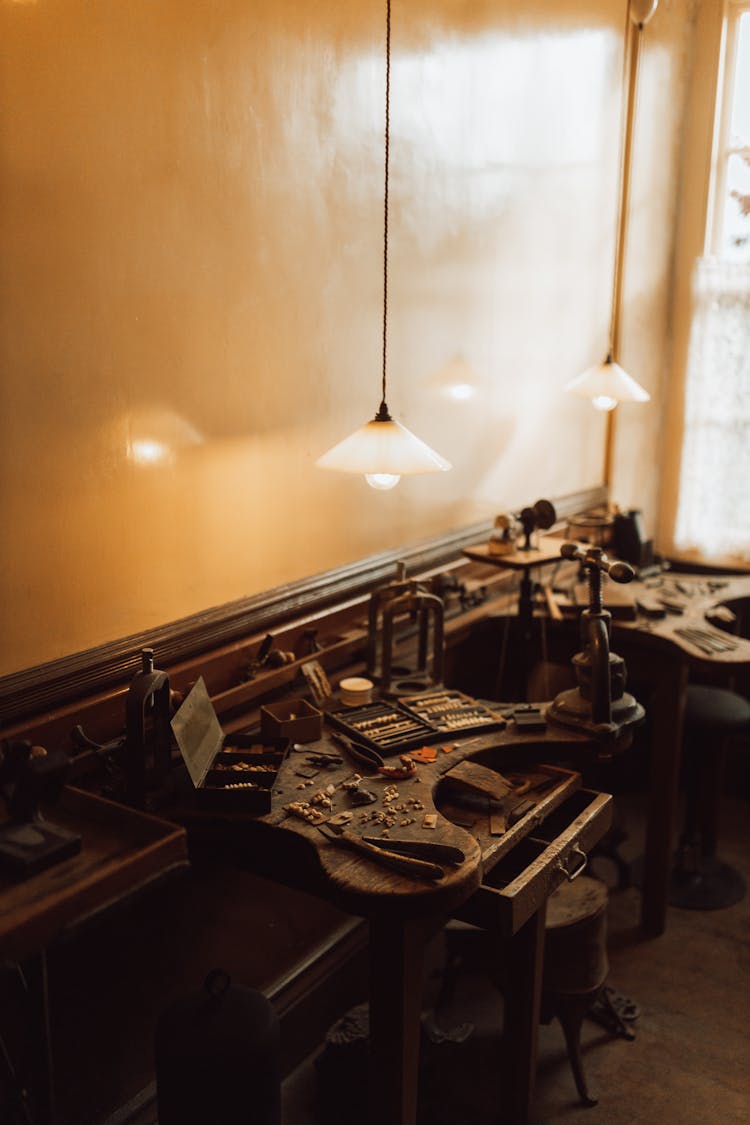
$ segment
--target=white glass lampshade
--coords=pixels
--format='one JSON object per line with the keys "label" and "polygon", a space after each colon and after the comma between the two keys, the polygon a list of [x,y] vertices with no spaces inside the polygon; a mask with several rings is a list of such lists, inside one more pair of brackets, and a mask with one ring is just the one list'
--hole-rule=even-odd
{"label": "white glass lampshade", "polygon": [[620,402],[644,402],[650,399],[649,393],[618,364],[609,357],[604,363],[589,368],[566,385],[565,390],[590,399],[596,408],[602,410],[611,410]]}
{"label": "white glass lampshade", "polygon": [[393,487],[401,476],[430,473],[449,470],[451,466],[449,462],[433,450],[400,423],[388,417],[382,420],[376,418],[368,422],[329,450],[316,461],[317,467],[339,471],[364,474],[372,487],[383,489]]}

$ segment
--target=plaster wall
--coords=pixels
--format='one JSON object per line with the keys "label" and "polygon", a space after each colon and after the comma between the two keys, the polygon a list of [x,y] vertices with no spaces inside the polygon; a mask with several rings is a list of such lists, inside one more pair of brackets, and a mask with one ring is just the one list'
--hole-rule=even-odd
{"label": "plaster wall", "polygon": [[[606,352],[616,206],[626,0],[393,0],[388,395],[393,414],[454,463],[451,473],[406,479],[392,492],[374,493],[361,478],[318,471],[314,458],[374,414],[380,397],[385,3],[381,0],[96,0],[0,0],[0,578],[0,674],[21,669],[533,502],[601,483],[605,419],[561,388]],[[654,395],[654,407],[621,410],[613,497],[654,515],[658,488],[661,388],[665,362],[678,150],[691,34],[690,0],[663,0],[644,41],[637,122],[630,249],[626,263],[622,361]],[[433,386],[456,356],[475,374],[479,392],[470,401],[451,401]]]}

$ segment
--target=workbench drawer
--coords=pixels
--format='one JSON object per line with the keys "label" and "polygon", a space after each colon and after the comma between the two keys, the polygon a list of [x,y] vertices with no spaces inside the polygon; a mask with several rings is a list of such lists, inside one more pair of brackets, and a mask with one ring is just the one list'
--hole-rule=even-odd
{"label": "workbench drawer", "polygon": [[566,879],[572,880],[585,869],[589,852],[603,836],[612,823],[612,796],[582,789],[575,792],[485,873],[482,885],[456,913],[456,917],[485,929],[492,929],[506,936],[514,934],[543,904],[555,888]]}

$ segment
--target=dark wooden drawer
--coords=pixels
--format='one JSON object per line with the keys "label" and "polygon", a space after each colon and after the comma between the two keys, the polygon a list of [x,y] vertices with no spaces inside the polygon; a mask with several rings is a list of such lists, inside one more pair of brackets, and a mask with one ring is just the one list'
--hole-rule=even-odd
{"label": "dark wooden drawer", "polygon": [[573,879],[584,870],[589,852],[611,826],[613,801],[611,795],[580,789],[571,795],[527,835],[485,872],[482,885],[454,915],[460,919],[486,929],[493,929],[506,936],[514,934],[543,904],[554,889],[567,878]]}

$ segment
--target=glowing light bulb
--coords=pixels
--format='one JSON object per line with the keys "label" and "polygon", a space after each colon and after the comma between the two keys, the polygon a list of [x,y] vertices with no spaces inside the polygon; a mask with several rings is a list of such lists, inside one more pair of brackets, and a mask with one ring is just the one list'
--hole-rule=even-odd
{"label": "glowing light bulb", "polygon": [[614,409],[617,405],[618,400],[606,395],[598,395],[592,399],[592,405],[598,410],[606,412]]}
{"label": "glowing light bulb", "polygon": [[475,388],[467,383],[455,383],[447,389],[446,393],[451,398],[458,401],[464,401],[473,397],[475,393]]}
{"label": "glowing light bulb", "polygon": [[388,490],[394,488],[400,480],[400,475],[385,473],[375,473],[373,474],[365,474],[365,479],[368,485],[374,489],[379,490]]}

